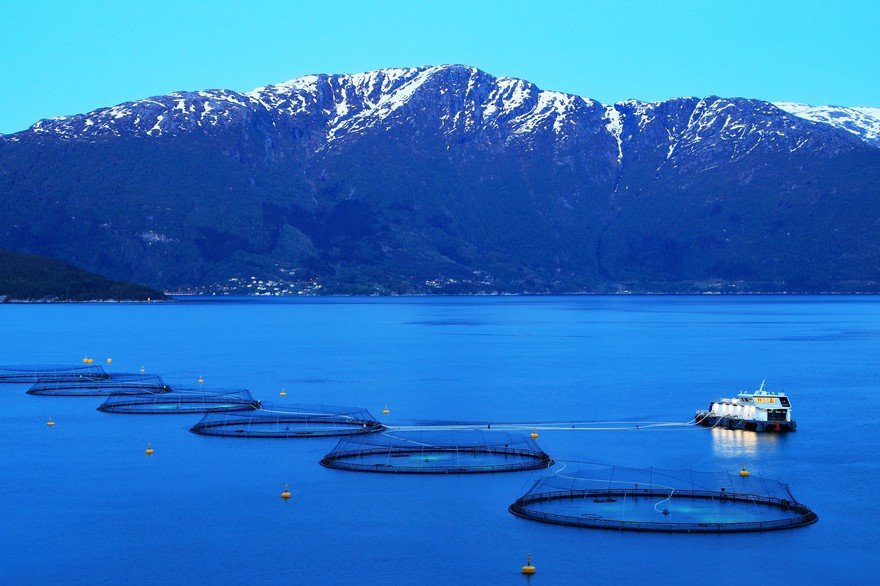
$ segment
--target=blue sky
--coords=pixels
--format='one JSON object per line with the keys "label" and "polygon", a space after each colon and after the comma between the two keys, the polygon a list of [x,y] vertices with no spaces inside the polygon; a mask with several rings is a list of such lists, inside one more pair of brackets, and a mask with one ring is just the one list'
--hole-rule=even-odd
{"label": "blue sky", "polygon": [[177,90],[215,88],[243,90],[311,73],[348,73],[385,67],[453,63],[471,64],[493,74],[526,78],[543,88],[571,92],[607,102],[630,98],[653,100],[685,95],[724,95],[823,104],[880,106],[880,2],[784,2],[636,2],[622,1],[538,2],[496,1],[444,2],[236,1],[64,2],[0,0],[0,79],[2,94],[0,133],[19,131],[43,117],[83,112],[103,106]]}

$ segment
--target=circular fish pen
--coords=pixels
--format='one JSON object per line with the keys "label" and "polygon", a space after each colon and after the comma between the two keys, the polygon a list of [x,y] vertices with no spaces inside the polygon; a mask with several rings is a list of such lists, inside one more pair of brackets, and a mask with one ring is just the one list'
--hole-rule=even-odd
{"label": "circular fish pen", "polygon": [[547,523],[589,528],[647,532],[702,533],[751,532],[795,528],[815,523],[819,518],[810,508],[796,500],[787,486],[779,481],[748,475],[699,472],[688,470],[637,469],[617,467],[601,467],[568,474],[560,472],[537,481],[528,492],[509,507],[510,512],[520,517]]}
{"label": "circular fish pen", "polygon": [[175,388],[167,392],[150,392],[146,394],[109,396],[97,410],[107,413],[140,414],[184,414],[247,411],[257,409],[259,405],[247,390],[208,390]]}
{"label": "circular fish pen", "polygon": [[93,365],[64,366],[59,365],[23,365],[19,366],[0,366],[0,383],[27,384],[33,384],[41,381],[46,382],[52,381],[57,382],[71,382],[105,380],[111,378],[100,365]]}
{"label": "circular fish pen", "polygon": [[141,374],[112,374],[108,378],[74,381],[40,380],[26,392],[31,395],[54,396],[99,396],[122,395],[137,395],[151,393],[163,393],[168,392],[172,389],[158,376]]}
{"label": "circular fish pen", "polygon": [[321,460],[321,464],[329,468],[365,472],[412,474],[455,474],[509,472],[547,468],[554,462],[528,435],[498,431],[465,430],[438,430],[387,433],[361,438],[342,439],[335,448]]}
{"label": "circular fish pen", "polygon": [[231,413],[207,413],[190,431],[199,435],[229,437],[258,438],[290,438],[327,437],[375,433],[384,430],[384,426],[373,417],[367,410],[347,407],[312,404],[301,404],[278,406],[262,403],[259,408],[251,411]]}

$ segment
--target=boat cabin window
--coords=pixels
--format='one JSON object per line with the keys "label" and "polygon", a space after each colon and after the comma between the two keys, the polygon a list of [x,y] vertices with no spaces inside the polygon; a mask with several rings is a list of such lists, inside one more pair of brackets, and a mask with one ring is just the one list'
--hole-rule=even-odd
{"label": "boat cabin window", "polygon": [[782,406],[786,407],[790,407],[790,403],[788,398],[786,397],[779,397],[780,402]]}

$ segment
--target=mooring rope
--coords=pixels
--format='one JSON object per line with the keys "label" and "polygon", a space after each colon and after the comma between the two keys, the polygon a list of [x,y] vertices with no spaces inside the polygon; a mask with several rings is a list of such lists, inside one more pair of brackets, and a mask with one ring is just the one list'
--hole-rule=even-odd
{"label": "mooring rope", "polygon": [[[633,431],[650,429],[655,430],[683,430],[696,428],[695,420],[687,422],[667,422],[645,421],[641,422],[623,421],[595,422],[543,422],[521,423],[475,423],[443,424],[409,425],[385,425],[388,429],[396,431],[439,430],[464,430],[537,431]],[[614,424],[628,424],[626,425],[612,425]]]}

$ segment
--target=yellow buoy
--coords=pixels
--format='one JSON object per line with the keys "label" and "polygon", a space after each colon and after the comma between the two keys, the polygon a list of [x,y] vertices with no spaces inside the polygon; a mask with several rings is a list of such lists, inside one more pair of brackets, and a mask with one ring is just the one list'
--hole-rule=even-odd
{"label": "yellow buoy", "polygon": [[386,415],[390,413],[391,412],[387,405],[385,405],[382,411],[383,414]]}
{"label": "yellow buoy", "polygon": [[539,437],[539,435],[535,429],[534,428],[532,432],[529,436],[533,439],[538,439]]}
{"label": "yellow buoy", "polygon": [[142,365],[140,368],[140,372],[141,374],[145,373],[145,367]]}
{"label": "yellow buoy", "polygon": [[50,417],[47,422],[47,426],[52,427],[56,424],[55,423],[51,417]]}
{"label": "yellow buoy", "polygon": [[88,364],[92,364],[94,363],[94,359],[91,358],[87,356],[86,355],[83,359],[83,363]]}
{"label": "yellow buoy", "polygon": [[150,456],[154,453],[154,449],[152,448],[151,443],[148,443],[148,445],[145,451],[145,454],[149,456]]}
{"label": "yellow buoy", "polygon": [[536,568],[532,565],[530,553],[527,558],[527,565],[523,566],[521,570],[522,574],[529,575],[535,574]]}
{"label": "yellow buoy", "polygon": [[286,396],[286,392],[284,388],[283,387],[279,394],[283,397]]}
{"label": "yellow buoy", "polygon": [[198,378],[197,382],[200,384],[204,383],[204,380],[202,376],[200,375]]}
{"label": "yellow buoy", "polygon": [[740,476],[743,477],[747,477],[751,474],[750,473],[746,468],[745,465],[743,465],[739,473]]}
{"label": "yellow buoy", "polygon": [[108,364],[112,364],[112,358],[108,357],[106,360],[107,365]]}
{"label": "yellow buoy", "polygon": [[286,500],[290,499],[292,495],[290,491],[289,490],[289,484],[285,483],[283,492],[280,495],[282,499]]}

